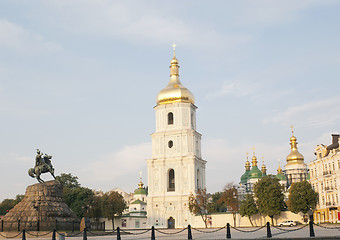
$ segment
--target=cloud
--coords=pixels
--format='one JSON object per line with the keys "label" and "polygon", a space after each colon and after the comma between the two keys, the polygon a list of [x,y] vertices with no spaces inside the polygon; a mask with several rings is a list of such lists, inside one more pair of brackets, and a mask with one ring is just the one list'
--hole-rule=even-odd
{"label": "cloud", "polygon": [[211,99],[218,98],[230,95],[232,96],[239,97],[243,97],[252,95],[256,94],[257,91],[259,87],[255,82],[248,81],[244,80],[246,81],[239,79],[241,80],[230,80],[224,81],[222,87],[221,85],[220,89],[214,92],[208,93],[205,98]]}
{"label": "cloud", "polygon": [[[144,176],[147,176],[146,166],[146,162],[145,160],[151,156],[151,143],[141,143],[136,145],[128,145],[116,152],[100,157],[100,159],[96,159],[78,170],[75,170],[76,174],[79,178],[82,185],[99,189],[99,188],[109,190],[115,187],[119,187],[127,191],[132,191],[131,186],[137,186],[140,171],[142,170]],[[147,182],[146,177],[143,182]]]}
{"label": "cloud", "polygon": [[339,104],[340,100],[340,97],[333,97],[331,98],[314,101],[300,105],[287,108],[285,111],[277,113],[273,116],[267,117],[262,121],[266,124],[271,123],[277,123],[282,125],[287,126],[293,123],[298,126],[311,127],[321,127],[330,126],[338,123],[340,119],[340,108]]}
{"label": "cloud", "polygon": [[0,48],[12,49],[18,52],[25,53],[33,53],[43,51],[58,51],[62,49],[61,46],[53,42],[47,41],[40,35],[32,33],[20,26],[10,22],[4,19],[0,19]]}

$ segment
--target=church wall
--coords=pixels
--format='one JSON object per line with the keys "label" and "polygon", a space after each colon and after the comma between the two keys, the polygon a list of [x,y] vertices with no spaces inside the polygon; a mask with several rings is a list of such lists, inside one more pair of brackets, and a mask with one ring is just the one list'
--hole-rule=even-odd
{"label": "church wall", "polygon": [[[208,226],[214,228],[219,228],[225,226],[228,222],[232,226],[234,226],[234,222],[232,213],[217,213],[209,215]],[[283,221],[288,220],[297,221],[303,224],[305,224],[303,221],[303,214],[295,214],[289,211],[284,211],[278,216],[274,218],[274,224],[276,225]],[[268,216],[264,216],[257,214],[251,218],[254,226],[264,226],[268,221],[271,225],[271,220]],[[251,224],[247,216],[243,217],[242,218],[240,214],[236,214],[236,227],[251,227]],[[201,216],[195,216],[191,222],[192,227],[201,228],[205,228],[205,226]]]}

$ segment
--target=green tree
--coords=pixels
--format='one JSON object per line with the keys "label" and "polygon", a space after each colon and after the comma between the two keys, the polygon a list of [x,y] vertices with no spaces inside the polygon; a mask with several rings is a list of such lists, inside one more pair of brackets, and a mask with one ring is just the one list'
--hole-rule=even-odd
{"label": "green tree", "polygon": [[224,190],[221,195],[219,200],[216,202],[219,204],[227,207],[228,211],[232,212],[234,224],[234,228],[236,225],[236,215],[239,210],[239,205],[238,192],[236,186],[232,183],[228,183],[224,188]]}
{"label": "green tree", "polygon": [[3,215],[7,214],[8,211],[12,209],[15,205],[22,201],[22,200],[24,197],[24,195],[17,195],[15,199],[4,199],[0,204],[0,216]]}
{"label": "green tree", "polygon": [[63,186],[63,198],[65,202],[76,214],[79,218],[82,218],[86,214],[90,207],[91,200],[94,195],[93,191],[92,190],[88,188],[82,187],[78,181],[78,177],[71,174],[62,173],[60,176],[56,176],[56,180],[58,180]]}
{"label": "green tree", "polygon": [[245,199],[241,202],[240,207],[240,211],[239,209],[240,214],[242,217],[247,216],[252,226],[254,226],[252,221],[250,217],[258,213],[258,209],[256,205],[255,201],[252,195],[251,194],[247,194]]}
{"label": "green tree", "polygon": [[219,198],[220,199],[222,192],[217,192],[210,195],[209,194],[210,200],[208,204],[208,211],[209,213],[220,212],[226,212],[227,210],[227,206],[223,204],[222,205],[218,203]]}
{"label": "green tree", "polygon": [[289,195],[287,203],[288,208],[291,212],[296,213],[303,212],[301,213],[305,214],[311,209],[315,209],[316,205],[318,201],[318,193],[313,190],[311,185],[310,183],[306,181],[302,181],[302,182],[293,183],[290,188],[289,191]]}
{"label": "green tree", "polygon": [[76,176],[74,176],[70,173],[67,174],[62,172],[60,176],[56,176],[56,180],[57,180],[62,184],[64,188],[69,188],[69,189],[81,187],[80,183],[78,181],[78,177]]}
{"label": "green tree", "polygon": [[89,198],[89,205],[86,213],[85,216],[91,218],[95,218],[97,222],[98,220],[99,222],[99,218],[102,217],[102,200],[100,196],[97,196],[93,195],[93,196]]}
{"label": "green tree", "polygon": [[195,195],[191,193],[188,200],[188,207],[190,212],[196,215],[200,215],[204,223],[206,228],[207,228],[208,209],[209,197],[207,193],[206,194],[206,189],[198,189]]}
{"label": "green tree", "polygon": [[273,219],[275,215],[279,215],[283,209],[285,205],[284,201],[283,188],[280,184],[278,179],[272,175],[262,177],[255,185],[254,190],[257,205],[260,213],[269,216],[273,226],[274,222]]}
{"label": "green tree", "polygon": [[114,226],[114,221],[115,217],[123,215],[122,214],[122,213],[127,207],[126,203],[122,195],[115,191],[111,191],[113,192],[105,193],[102,197],[102,202],[101,200],[102,206],[103,216],[107,218],[112,221],[113,230],[115,229]]}

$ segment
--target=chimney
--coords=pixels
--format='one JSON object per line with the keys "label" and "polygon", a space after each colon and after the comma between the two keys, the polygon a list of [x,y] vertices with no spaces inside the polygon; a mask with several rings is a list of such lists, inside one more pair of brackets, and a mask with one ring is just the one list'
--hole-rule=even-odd
{"label": "chimney", "polygon": [[340,135],[338,134],[332,134],[332,144],[337,144],[339,140]]}

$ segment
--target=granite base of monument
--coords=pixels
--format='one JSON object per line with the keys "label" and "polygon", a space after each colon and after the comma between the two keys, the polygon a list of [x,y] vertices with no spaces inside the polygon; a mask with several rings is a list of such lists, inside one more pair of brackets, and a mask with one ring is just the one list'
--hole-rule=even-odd
{"label": "granite base of monument", "polygon": [[49,231],[54,229],[67,230],[79,229],[79,220],[76,215],[66,204],[63,200],[63,188],[59,181],[53,180],[28,186],[25,193],[24,199],[6,214],[2,219],[3,231],[20,231],[24,229],[27,230]]}

